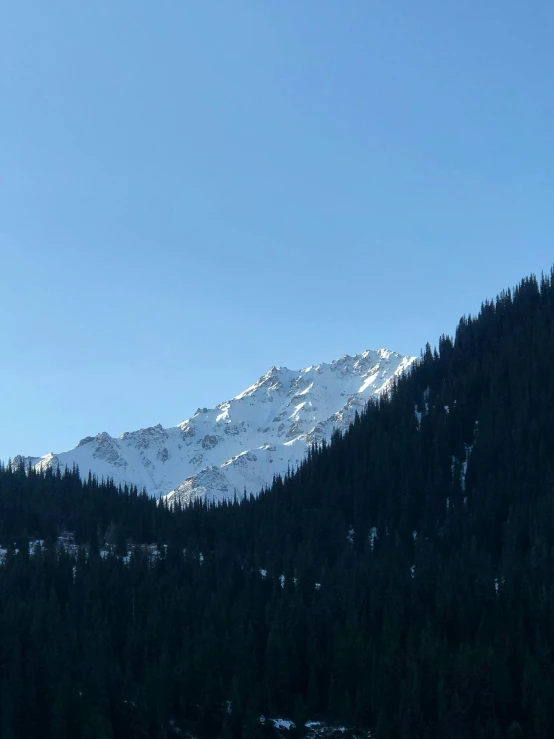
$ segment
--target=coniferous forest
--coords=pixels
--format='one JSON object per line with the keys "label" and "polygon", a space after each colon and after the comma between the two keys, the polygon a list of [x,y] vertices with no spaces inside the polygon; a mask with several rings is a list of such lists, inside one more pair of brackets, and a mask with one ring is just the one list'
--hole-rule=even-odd
{"label": "coniferous forest", "polygon": [[[291,718],[299,738],[308,719],[372,732],[374,739],[548,739],[554,729],[554,274],[539,280],[531,277],[482,307],[479,316],[461,319],[454,338],[442,336],[435,351],[428,344],[414,370],[398,382],[389,396],[370,404],[347,433],[312,451],[301,468],[259,495],[216,506],[196,502],[190,508],[170,510],[132,488],[120,490],[109,481],[81,480],[78,470],[36,472],[10,463],[0,469],[0,545],[6,550],[0,570],[0,734],[3,739],[141,739],[177,736],[235,739],[271,736],[273,730],[259,716]],[[45,542],[29,551],[29,540]]]}

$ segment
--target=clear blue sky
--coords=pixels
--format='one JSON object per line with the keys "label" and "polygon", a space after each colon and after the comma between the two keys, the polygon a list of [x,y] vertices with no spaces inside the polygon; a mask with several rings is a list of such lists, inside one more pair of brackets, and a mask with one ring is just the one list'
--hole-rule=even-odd
{"label": "clear blue sky", "polygon": [[0,7],[0,459],[19,453],[39,454],[71,448],[82,437],[105,429],[113,434],[160,422],[167,426],[239,392],[274,364],[297,367],[380,346],[416,355],[427,340],[434,344],[442,332],[453,332],[457,319],[531,271],[549,270],[554,258],[554,3],[550,0],[425,1],[401,0],[161,0],[9,0]]}

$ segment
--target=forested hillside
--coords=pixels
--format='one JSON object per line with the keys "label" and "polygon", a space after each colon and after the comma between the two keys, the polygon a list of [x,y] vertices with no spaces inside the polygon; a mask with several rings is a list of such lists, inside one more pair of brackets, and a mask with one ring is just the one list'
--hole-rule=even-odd
{"label": "forested hillside", "polygon": [[[299,738],[308,719],[371,730],[375,739],[547,738],[554,735],[554,286],[552,274],[539,282],[533,277],[484,305],[478,318],[463,318],[453,339],[443,336],[434,352],[428,344],[413,372],[397,382],[390,396],[370,404],[347,433],[312,451],[297,473],[278,480],[256,499],[170,510],[141,494],[92,479],[82,484],[77,471],[42,473],[8,466],[0,470],[0,543],[6,550],[0,572],[1,739],[127,739],[184,735],[231,738],[269,736],[273,730],[259,716],[293,718]],[[70,531],[77,545],[66,553],[56,539]],[[29,553],[28,540],[44,539],[44,546]]]}

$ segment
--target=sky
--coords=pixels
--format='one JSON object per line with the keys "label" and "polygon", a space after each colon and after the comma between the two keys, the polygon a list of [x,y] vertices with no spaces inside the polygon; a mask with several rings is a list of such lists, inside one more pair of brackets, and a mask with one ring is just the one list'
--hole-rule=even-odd
{"label": "sky", "polygon": [[434,346],[442,333],[453,333],[459,318],[529,273],[549,270],[554,262],[554,2],[391,0],[86,0],[6,0],[0,8],[0,460],[19,453],[37,455],[71,449],[82,437],[107,430],[112,435],[158,423],[173,425],[240,392],[275,364],[296,368],[384,346],[404,354],[418,354],[428,340]]}

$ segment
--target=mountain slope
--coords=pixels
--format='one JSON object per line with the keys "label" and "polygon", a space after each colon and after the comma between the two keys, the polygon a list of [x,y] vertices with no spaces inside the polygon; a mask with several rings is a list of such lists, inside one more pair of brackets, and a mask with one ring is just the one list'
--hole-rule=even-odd
{"label": "mountain slope", "polygon": [[[355,725],[377,739],[510,739],[554,737],[554,463],[554,276],[536,282],[534,278],[483,306],[478,318],[461,319],[454,340],[443,335],[435,352],[428,344],[417,366],[377,403],[371,403],[348,430],[312,452],[300,468],[255,498],[217,506],[197,504],[171,511],[136,493],[119,495],[113,486],[79,481],[76,474],[57,475],[0,467],[0,546],[6,549],[0,572],[1,621],[0,660],[3,666],[2,737],[56,739],[65,736],[123,739],[180,734],[200,738],[271,739],[271,717],[282,717],[276,739],[285,737],[284,718],[296,722],[295,738],[308,739],[301,728],[323,720],[342,728]],[[77,559],[72,552],[26,551],[28,538],[51,540],[70,531],[84,550]],[[103,558],[98,550],[106,542],[115,552]]]}
{"label": "mountain slope", "polygon": [[187,503],[198,497],[222,500],[247,491],[257,493],[277,475],[285,473],[289,467],[293,468],[305,457],[309,444],[329,438],[335,428],[346,429],[371,396],[385,392],[394,379],[410,367],[415,358],[400,355],[389,350],[379,349],[294,371],[283,367],[273,367],[255,383],[237,396],[213,409],[199,408],[193,417],[174,427],[164,429],[161,425],[125,433],[117,439],[105,432],[85,438],[72,451],[24,459],[35,467],[78,466],[82,475],[87,477],[89,470],[100,478],[112,477],[116,483],[133,484],[157,497],[167,495],[169,500]]}

